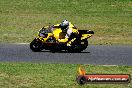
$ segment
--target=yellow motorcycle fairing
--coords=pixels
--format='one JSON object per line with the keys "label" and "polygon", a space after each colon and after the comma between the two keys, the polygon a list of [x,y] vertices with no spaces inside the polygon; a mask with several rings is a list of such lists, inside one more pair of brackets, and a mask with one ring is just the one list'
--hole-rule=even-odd
{"label": "yellow motorcycle fairing", "polygon": [[54,36],[57,40],[58,42],[63,43],[67,42],[68,40],[69,39],[65,38],[66,33],[63,33],[61,29],[62,28],[58,28],[53,31]]}
{"label": "yellow motorcycle fairing", "polygon": [[81,40],[90,38],[93,34],[82,34]]}
{"label": "yellow motorcycle fairing", "polygon": [[56,39],[59,39],[60,35],[60,33],[63,31],[59,28],[55,28],[57,29],[54,29],[53,34]]}
{"label": "yellow motorcycle fairing", "polygon": [[[66,36],[66,33],[63,33],[61,29],[62,28],[57,28],[53,31],[54,37],[59,41],[57,42],[64,43],[68,41],[68,38],[64,37]],[[74,33],[79,34],[78,30],[76,29],[78,28],[74,28],[76,27],[72,24],[71,23],[70,21],[69,23],[69,27],[72,31]],[[55,26],[59,26],[61,24],[56,24],[58,25],[53,25]]]}
{"label": "yellow motorcycle fairing", "polygon": [[[55,28],[52,29],[52,32],[49,32],[47,36],[48,37],[40,37],[39,35],[39,31],[38,34],[37,38],[43,42],[44,43],[49,43],[47,41],[50,37],[54,37],[56,40],[56,42],[62,43],[66,43],[68,40],[69,39],[65,37],[66,35],[66,33],[63,33],[61,29],[60,27],[59,29],[59,24],[55,25],[54,24]],[[75,26],[70,23],[68,24],[70,24],[69,27],[72,31],[73,33],[77,34],[81,34],[81,40],[87,39],[91,37],[94,33],[89,33],[89,31],[87,30],[78,30]],[[46,26],[48,27],[44,27],[45,29],[49,29],[50,26]],[[71,43],[73,39],[73,42],[75,39],[76,38],[72,39],[71,41]],[[70,41],[68,42],[70,43]],[[55,43],[54,41],[53,43]]]}

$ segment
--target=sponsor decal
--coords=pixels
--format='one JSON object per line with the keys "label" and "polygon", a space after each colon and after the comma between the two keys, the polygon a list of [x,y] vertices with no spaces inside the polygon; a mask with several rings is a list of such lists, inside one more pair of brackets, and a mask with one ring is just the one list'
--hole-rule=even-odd
{"label": "sponsor decal", "polygon": [[81,67],[83,66],[80,66],[78,72],[79,70],[79,74],[76,79],[76,80],[78,84],[93,83],[110,83],[108,84],[113,83],[115,84],[116,83],[130,83],[131,79],[130,75],[128,74],[86,74],[86,71]]}

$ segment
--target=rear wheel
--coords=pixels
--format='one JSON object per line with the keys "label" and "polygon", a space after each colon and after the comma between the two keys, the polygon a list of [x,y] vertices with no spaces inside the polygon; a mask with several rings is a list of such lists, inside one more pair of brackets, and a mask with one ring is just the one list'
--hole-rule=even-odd
{"label": "rear wheel", "polygon": [[[81,43],[77,44],[78,43],[71,45],[73,46],[68,47],[68,52],[74,52],[72,53],[76,52],[75,53],[77,52],[78,53],[86,49],[88,45],[88,41],[86,40],[82,40]],[[82,43],[84,44],[81,44]]]}
{"label": "rear wheel", "polygon": [[82,45],[81,50],[82,51],[86,49],[88,45],[88,40],[84,39],[86,40],[82,40],[81,43],[84,43],[80,45]]}
{"label": "rear wheel", "polygon": [[35,52],[38,52],[43,50],[43,46],[41,41],[36,39],[34,39],[30,44],[30,49]]}

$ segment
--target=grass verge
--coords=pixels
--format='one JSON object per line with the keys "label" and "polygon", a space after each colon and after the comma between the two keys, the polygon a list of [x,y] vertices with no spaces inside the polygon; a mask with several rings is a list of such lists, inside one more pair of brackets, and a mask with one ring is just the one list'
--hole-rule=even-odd
{"label": "grass verge", "polygon": [[130,0],[78,0],[28,0],[11,0],[13,1],[7,0],[0,0],[0,42],[20,43],[22,42],[27,43],[31,42],[37,33],[37,32],[40,28],[49,24],[49,23],[54,24],[60,23],[62,19],[67,19],[77,26],[77,28],[82,29],[90,29],[94,31],[95,33],[95,37],[90,39],[92,45],[93,44],[132,44],[132,18],[131,20],[132,14],[132,1]]}
{"label": "grass verge", "polygon": [[[75,80],[77,74],[77,70],[79,65],[75,64],[51,64],[33,63],[0,63],[0,88],[132,88],[132,83],[126,84],[87,84],[83,86],[78,85]],[[96,65],[98,66],[92,65],[85,65],[87,73],[100,74],[131,74],[132,76],[132,66],[104,66]]]}

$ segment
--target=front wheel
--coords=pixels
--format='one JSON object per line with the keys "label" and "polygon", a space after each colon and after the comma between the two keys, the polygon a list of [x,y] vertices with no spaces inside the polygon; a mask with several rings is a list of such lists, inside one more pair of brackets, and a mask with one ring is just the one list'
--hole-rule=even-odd
{"label": "front wheel", "polygon": [[43,46],[41,41],[36,39],[34,39],[30,44],[30,49],[35,52],[39,52],[39,51],[43,50]]}

